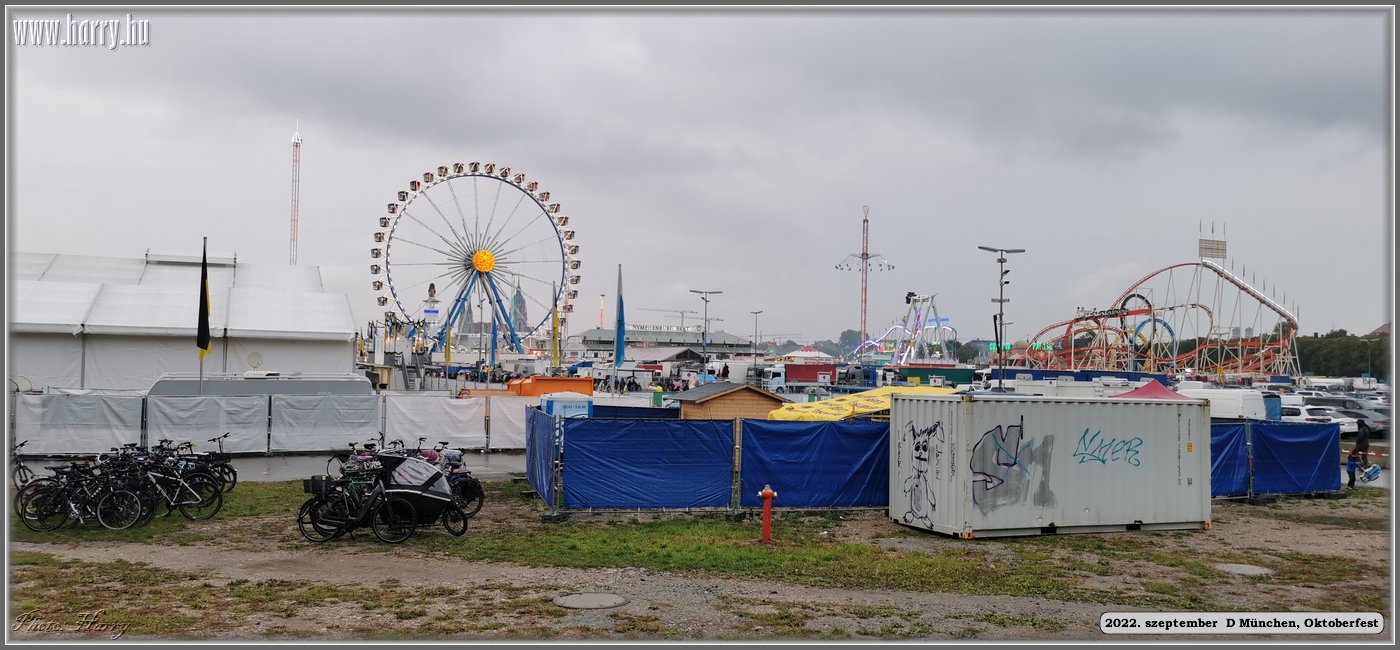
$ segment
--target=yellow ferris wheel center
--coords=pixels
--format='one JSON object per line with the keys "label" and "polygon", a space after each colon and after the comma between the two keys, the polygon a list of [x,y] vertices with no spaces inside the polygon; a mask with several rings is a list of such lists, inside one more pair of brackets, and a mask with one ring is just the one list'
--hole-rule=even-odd
{"label": "yellow ferris wheel center", "polygon": [[487,273],[493,269],[496,263],[496,258],[492,252],[483,249],[474,254],[472,258],[472,265],[478,272]]}

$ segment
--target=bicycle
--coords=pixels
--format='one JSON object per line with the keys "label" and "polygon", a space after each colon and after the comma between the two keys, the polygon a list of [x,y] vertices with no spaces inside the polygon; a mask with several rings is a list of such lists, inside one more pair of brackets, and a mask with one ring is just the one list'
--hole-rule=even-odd
{"label": "bicycle", "polygon": [[12,446],[10,450],[11,477],[13,486],[18,490],[22,488],[35,478],[35,473],[24,463],[19,454],[21,448],[28,444],[27,440]]}
{"label": "bicycle", "polygon": [[400,543],[412,536],[417,527],[417,512],[411,502],[400,497],[387,495],[383,473],[377,461],[369,461],[360,471],[348,472],[336,480],[322,475],[304,481],[304,490],[314,495],[298,509],[298,530],[309,541],[320,543],[333,539],[369,524],[375,537],[385,543]]}
{"label": "bicycle", "polygon": [[92,520],[109,529],[125,529],[137,524],[142,510],[136,493],[118,487],[109,477],[98,475],[89,464],[72,463],[66,466],[48,467],[55,475],[57,482],[40,485],[37,489],[27,492],[21,501],[19,512],[21,523],[31,530],[42,532],[58,529],[69,523],[84,524]]}
{"label": "bicycle", "polygon": [[442,470],[447,479],[453,495],[454,505],[461,510],[465,518],[469,519],[477,514],[484,505],[484,488],[480,480],[473,476],[470,471],[463,466],[462,456],[465,449],[448,449],[446,441],[439,441],[442,450],[439,456]]}
{"label": "bicycle", "polygon": [[223,502],[223,492],[217,480],[208,474],[186,471],[186,461],[173,457],[168,457],[161,461],[149,459],[144,462],[146,483],[142,484],[144,494],[142,522],[148,523],[154,518],[155,506],[163,502],[167,508],[167,515],[177,508],[184,517],[192,521],[211,518],[221,509]]}

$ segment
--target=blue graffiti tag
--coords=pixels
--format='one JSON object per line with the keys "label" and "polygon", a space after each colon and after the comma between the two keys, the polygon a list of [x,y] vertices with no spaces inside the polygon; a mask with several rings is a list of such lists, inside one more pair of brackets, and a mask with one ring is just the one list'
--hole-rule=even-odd
{"label": "blue graffiti tag", "polygon": [[1097,431],[1090,435],[1090,431],[1087,427],[1079,439],[1078,445],[1073,455],[1079,459],[1080,464],[1090,461],[1096,461],[1103,465],[1111,461],[1123,461],[1133,466],[1140,466],[1139,450],[1144,442],[1143,438],[1137,437],[1121,440],[1114,438],[1101,439],[1101,431]]}

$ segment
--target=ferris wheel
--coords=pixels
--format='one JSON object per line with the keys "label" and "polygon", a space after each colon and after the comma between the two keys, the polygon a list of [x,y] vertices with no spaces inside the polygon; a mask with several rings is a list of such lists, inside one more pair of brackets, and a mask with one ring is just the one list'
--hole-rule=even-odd
{"label": "ferris wheel", "polygon": [[580,265],[574,231],[567,228],[569,220],[536,181],[526,181],[525,174],[491,163],[458,163],[427,172],[407,185],[387,207],[387,215],[379,217],[371,255],[372,288],[381,295],[376,299],[388,322],[408,323],[410,335],[429,342],[434,351],[448,344],[448,332],[489,331],[516,352],[524,352],[522,341],[546,324],[555,305],[559,305],[561,328],[576,296]]}

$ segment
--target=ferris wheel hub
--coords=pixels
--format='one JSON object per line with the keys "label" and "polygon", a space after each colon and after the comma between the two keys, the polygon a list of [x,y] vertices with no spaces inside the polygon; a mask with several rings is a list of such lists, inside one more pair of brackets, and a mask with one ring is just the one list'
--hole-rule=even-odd
{"label": "ferris wheel hub", "polygon": [[472,265],[478,272],[485,273],[489,273],[494,269],[496,262],[495,254],[487,250],[480,250],[473,255],[472,260]]}

